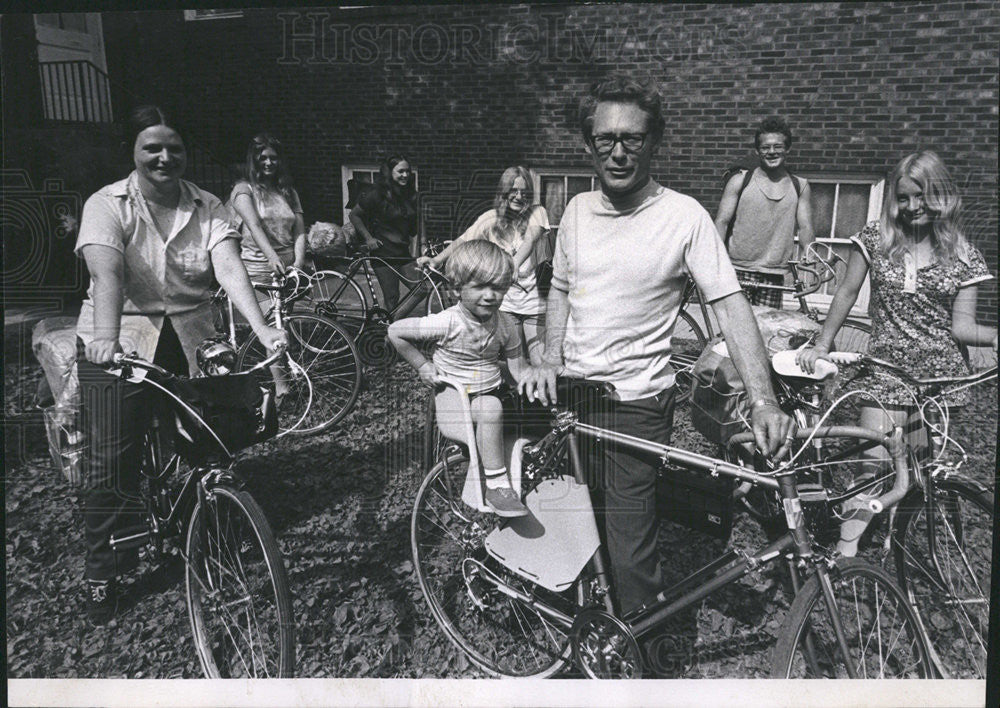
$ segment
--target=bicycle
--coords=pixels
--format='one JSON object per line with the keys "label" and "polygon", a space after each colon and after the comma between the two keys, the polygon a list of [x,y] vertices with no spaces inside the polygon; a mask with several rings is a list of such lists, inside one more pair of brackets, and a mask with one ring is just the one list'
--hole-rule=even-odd
{"label": "bicycle", "polygon": [[[891,514],[880,514],[876,519],[888,518],[882,546],[883,563],[891,557],[899,586],[915,609],[930,642],[931,657],[938,676],[945,678],[985,678],[986,672],[993,510],[993,492],[982,484],[961,474],[960,469],[968,458],[961,446],[949,435],[949,409],[938,398],[952,390],[981,384],[997,378],[997,367],[964,376],[917,379],[893,363],[862,354],[834,352],[829,357],[838,364],[858,364],[858,375],[879,369],[904,382],[912,392],[915,411],[901,431],[905,439],[923,436],[927,446],[921,449],[911,446],[907,457],[914,481]],[[773,368],[786,374],[778,376],[779,401],[783,409],[796,417],[798,425],[820,425],[834,412],[835,404],[821,417],[823,400],[822,379],[837,375],[837,367],[811,377],[799,371],[793,361],[780,363],[776,354]],[[853,469],[835,484],[843,491],[825,499],[830,510],[857,493],[874,491],[886,482],[887,474],[866,479]],[[814,445],[806,457],[815,461],[817,469],[830,469],[874,445],[864,444],[837,451]],[[762,511],[758,500],[755,513],[762,519],[777,512],[773,503]],[[958,463],[947,460],[949,446],[958,449]],[[782,358],[792,360],[795,352],[784,352]],[[875,523],[863,539],[876,534]]]}
{"label": "bicycle", "polygon": [[[294,621],[286,572],[277,543],[264,514],[233,470],[238,450],[273,435],[276,429],[273,394],[257,387],[253,374],[277,360],[282,354],[279,350],[248,373],[190,379],[178,376],[134,355],[117,354],[114,361],[128,378],[136,368],[147,372],[141,383],[164,393],[171,410],[155,415],[144,437],[139,490],[146,520],[142,524],[113,533],[109,544],[116,551],[145,547],[154,561],[164,556],[164,543],[175,538],[183,539],[180,552],[185,568],[186,601],[192,633],[202,670],[207,678],[240,678],[291,677],[294,673]],[[163,434],[174,429],[173,451]]]}
{"label": "bicycle", "polygon": [[[418,582],[433,615],[448,637],[475,665],[493,675],[547,678],[573,662],[590,678],[640,678],[645,670],[639,640],[652,635],[662,623],[732,582],[771,563],[785,560],[796,594],[772,655],[773,676],[930,677],[931,667],[921,627],[904,594],[884,571],[858,559],[835,558],[813,541],[805,521],[794,467],[781,467],[768,475],[718,459],[582,423],[571,409],[555,409],[546,434],[535,444],[514,446],[524,457],[512,459],[511,472],[531,515],[505,522],[468,504],[471,445],[450,444],[420,485],[411,519],[411,548]],[[788,531],[765,547],[742,555],[732,550],[660,593],[644,606],[623,616],[617,613],[581,459],[580,438],[610,442],[657,457],[665,464],[748,481],[779,493],[787,511]],[[887,445],[894,453],[895,468],[905,483],[906,468],[899,436],[888,438],[857,427],[833,427],[796,433],[799,438],[810,436],[859,438]],[[561,380],[560,401],[608,397],[607,383]],[[740,435],[740,441],[752,441],[752,434]]]}
{"label": "bicycle", "polygon": [[[677,402],[682,403],[689,399],[693,385],[693,366],[709,341],[720,334],[714,330],[708,306],[700,296],[693,281],[689,278],[682,296],[679,315],[672,338],[672,348],[671,363],[677,373]],[[790,293],[799,301],[798,311],[817,323],[822,321],[820,312],[809,304],[807,297],[819,291],[825,285],[836,280],[836,263],[844,261],[829,245],[813,242],[807,247],[805,257],[800,260],[787,261],[793,281],[791,286],[765,284],[745,285],[745,289],[764,288]],[[835,347],[838,351],[853,352],[866,352],[871,331],[868,323],[848,317],[835,339]],[[692,304],[697,304],[702,321],[705,325],[704,331],[694,316],[686,309]]]}
{"label": "bicycle", "polygon": [[[448,290],[448,282],[444,274],[430,267],[425,268],[418,279],[409,278],[381,258],[362,253],[357,257],[340,259],[346,267],[343,271],[334,269],[318,270],[314,276],[312,291],[303,300],[303,304],[317,313],[340,322],[356,341],[364,359],[370,365],[385,365],[394,361],[394,351],[386,340],[385,331],[389,323],[410,315],[425,302],[425,315],[439,312],[456,303]],[[381,295],[381,290],[377,289],[373,263],[390,268],[409,289],[392,309],[388,308]],[[363,290],[357,279],[358,274],[364,275],[364,283],[367,287]],[[427,255],[436,255],[435,247],[428,247]]]}
{"label": "bicycle", "polygon": [[356,403],[361,387],[361,370],[360,359],[353,339],[341,324],[323,315],[297,312],[292,309],[295,302],[306,297],[310,287],[315,287],[316,277],[291,268],[284,276],[274,275],[271,284],[252,283],[255,289],[268,294],[271,306],[265,318],[275,327],[287,332],[288,348],[287,353],[288,367],[273,367],[268,371],[256,369],[256,364],[270,355],[256,337],[247,337],[242,343],[231,303],[220,289],[214,299],[222,315],[221,329],[237,351],[236,369],[241,371],[253,368],[261,380],[271,376],[276,382],[285,384],[285,390],[278,405],[279,435],[292,434],[306,435],[322,432],[342,420]]}

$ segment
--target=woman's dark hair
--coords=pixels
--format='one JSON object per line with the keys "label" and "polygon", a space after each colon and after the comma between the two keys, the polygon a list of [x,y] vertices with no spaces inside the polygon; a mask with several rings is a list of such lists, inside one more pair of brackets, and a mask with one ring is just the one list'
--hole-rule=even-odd
{"label": "woman's dark hair", "polygon": [[380,190],[384,196],[392,200],[394,195],[398,195],[396,199],[409,200],[416,192],[415,181],[412,177],[404,188],[400,189],[392,180],[392,173],[394,168],[401,162],[406,162],[412,166],[412,162],[405,156],[401,154],[396,154],[388,157],[380,164],[379,174],[377,182]]}
{"label": "woman's dark hair", "polygon": [[[290,204],[293,199],[293,184],[288,170],[281,143],[274,137],[267,133],[259,133],[250,141],[243,170],[243,176],[254,189],[262,188],[279,192]],[[268,148],[273,149],[277,156],[277,174],[275,183],[269,183],[264,180],[260,167],[260,159],[263,152]]]}
{"label": "woman's dark hair", "polygon": [[581,101],[578,114],[580,127],[584,137],[589,144],[594,113],[598,104],[602,102],[634,103],[648,115],[648,128],[652,137],[657,141],[661,138],[665,125],[665,121],[662,114],[662,100],[658,89],[652,79],[636,79],[624,73],[613,73],[605,79],[592,85],[588,93]]}
{"label": "woman's dark hair", "polygon": [[754,139],[755,149],[759,149],[761,136],[768,133],[781,134],[785,137],[785,149],[791,148],[793,137],[792,132],[787,122],[783,119],[777,116],[773,116],[763,119],[756,129]]}
{"label": "woman's dark hair", "polygon": [[375,181],[373,193],[378,205],[376,218],[395,219],[402,217],[416,222],[417,215],[415,180],[411,177],[406,186],[401,188],[392,181],[392,170],[401,162],[412,164],[408,158],[400,154],[396,154],[385,159],[380,165],[379,174]]}
{"label": "woman's dark hair", "polygon": [[130,155],[135,145],[139,134],[148,128],[155,126],[162,125],[174,130],[183,139],[183,135],[176,123],[158,106],[149,104],[136,107],[129,115],[124,127],[126,140],[125,147]]}

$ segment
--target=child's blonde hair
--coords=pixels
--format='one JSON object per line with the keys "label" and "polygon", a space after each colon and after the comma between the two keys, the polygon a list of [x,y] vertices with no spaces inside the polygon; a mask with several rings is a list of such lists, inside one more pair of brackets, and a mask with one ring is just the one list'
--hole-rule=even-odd
{"label": "child's blonde hair", "polygon": [[450,255],[446,263],[445,274],[453,287],[458,288],[471,283],[488,284],[506,288],[510,286],[514,278],[514,267],[512,258],[498,246],[486,240],[477,239],[459,243]]}

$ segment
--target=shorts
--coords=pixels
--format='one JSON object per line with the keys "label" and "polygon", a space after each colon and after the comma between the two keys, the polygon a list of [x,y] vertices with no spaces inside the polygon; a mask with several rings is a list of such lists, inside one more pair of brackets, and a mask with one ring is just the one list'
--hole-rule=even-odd
{"label": "shorts", "polygon": [[781,310],[783,299],[783,290],[767,287],[753,287],[757,285],[767,285],[784,286],[784,275],[747,271],[736,269],[737,280],[743,289],[752,305],[762,305]]}

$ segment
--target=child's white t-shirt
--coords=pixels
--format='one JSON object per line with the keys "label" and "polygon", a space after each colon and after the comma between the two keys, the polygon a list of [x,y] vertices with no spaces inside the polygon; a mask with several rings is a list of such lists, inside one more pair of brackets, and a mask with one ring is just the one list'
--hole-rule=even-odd
{"label": "child's white t-shirt", "polygon": [[472,394],[492,389],[500,384],[502,379],[499,363],[501,351],[507,359],[520,357],[521,353],[521,344],[514,321],[505,313],[499,312],[486,323],[481,323],[467,313],[460,304],[418,319],[418,338],[425,341],[437,341],[437,346],[433,354],[433,361],[440,375],[465,384],[467,393]]}

